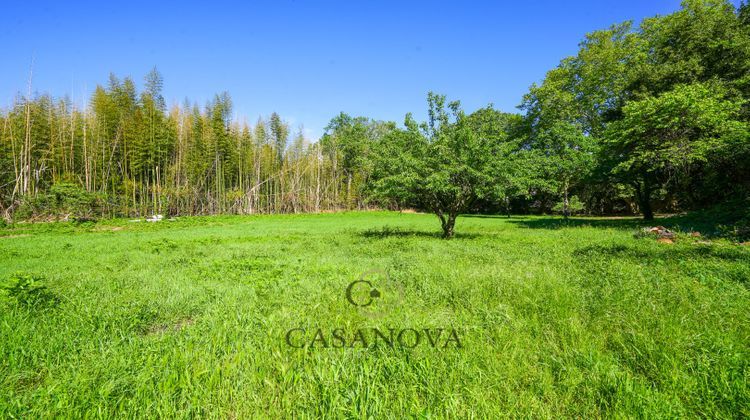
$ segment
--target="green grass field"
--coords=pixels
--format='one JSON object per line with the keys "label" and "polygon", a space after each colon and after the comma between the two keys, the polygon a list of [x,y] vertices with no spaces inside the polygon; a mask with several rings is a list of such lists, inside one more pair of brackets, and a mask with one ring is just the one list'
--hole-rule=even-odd
{"label": "green grass field", "polygon": [[[440,240],[439,223],[433,215],[371,212],[340,214],[185,218],[157,223],[134,223],[124,220],[77,226],[70,224],[18,224],[0,231],[0,349],[0,418],[149,416],[240,418],[297,414],[306,417],[472,417],[522,416],[750,417],[750,249],[719,240],[704,244],[683,235],[673,246],[634,236],[640,221],[582,219],[566,224],[549,217],[460,217],[455,239]],[[456,329],[462,347],[382,345],[372,346],[296,348],[286,345],[285,334],[292,329],[350,332],[370,328]],[[346,301],[346,286],[369,270],[386,270],[391,281],[383,290],[385,303],[362,309]]]}

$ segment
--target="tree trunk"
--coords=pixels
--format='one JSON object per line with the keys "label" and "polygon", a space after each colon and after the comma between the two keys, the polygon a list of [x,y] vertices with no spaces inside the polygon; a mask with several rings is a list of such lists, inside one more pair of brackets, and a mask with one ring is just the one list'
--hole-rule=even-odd
{"label": "tree trunk", "polygon": [[564,190],[563,211],[563,215],[566,220],[568,219],[570,213],[569,210],[569,206],[568,187],[568,183],[566,182],[565,181]]}
{"label": "tree trunk", "polygon": [[441,212],[436,212],[441,222],[441,226],[443,231],[442,237],[445,239],[449,239],[453,237],[454,233],[454,229],[455,223],[457,216],[457,214],[453,213],[449,213],[447,217]]}
{"label": "tree trunk", "polygon": [[649,192],[644,193],[644,197],[639,204],[641,208],[643,214],[644,220],[649,221],[653,220],[654,216],[652,208],[650,202],[650,190]]}
{"label": "tree trunk", "polygon": [[652,191],[650,182],[647,177],[644,177],[642,184],[636,182],[634,185],[636,192],[636,196],[641,211],[643,215],[644,220],[649,221],[654,219],[654,216],[650,201]]}
{"label": "tree trunk", "polygon": [[352,176],[351,172],[347,176],[347,205],[346,203],[347,210],[352,210],[352,209],[351,200],[352,202],[351,196]]}
{"label": "tree trunk", "polygon": [[541,215],[545,215],[549,212],[547,211],[548,205],[548,200],[549,202],[548,195],[545,193],[541,193],[540,196],[540,204],[539,211]]}

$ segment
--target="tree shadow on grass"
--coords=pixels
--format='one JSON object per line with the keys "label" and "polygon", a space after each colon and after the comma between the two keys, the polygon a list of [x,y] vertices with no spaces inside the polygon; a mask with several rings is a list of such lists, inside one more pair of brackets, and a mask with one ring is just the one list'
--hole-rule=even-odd
{"label": "tree shadow on grass", "polygon": [[681,232],[685,233],[698,232],[703,236],[709,238],[726,237],[727,226],[732,226],[741,221],[742,217],[747,217],[745,208],[738,204],[734,208],[730,206],[678,215],[658,217],[650,221],[646,221],[638,217],[610,217],[570,218],[566,220],[561,217],[517,217],[508,221],[522,227],[537,229],[558,229],[568,227],[581,227],[608,228],[624,230],[637,230],[647,227],[663,226],[675,232]]}
{"label": "tree shadow on grass", "polygon": [[643,227],[661,225],[666,226],[665,221],[668,219],[659,219],[651,221],[645,221],[641,219],[631,218],[570,218],[566,220],[561,217],[536,217],[532,218],[521,218],[509,220],[510,222],[526,228],[539,229],[548,229],[553,230],[570,227],[582,227],[609,228],[625,230],[631,230]]}
{"label": "tree shadow on grass", "polygon": [[573,251],[573,256],[583,259],[602,258],[622,258],[636,260],[640,262],[658,262],[682,260],[717,259],[728,261],[744,261],[750,264],[750,253],[736,246],[710,246],[698,245],[688,248],[683,247],[677,248],[666,246],[655,249],[647,249],[619,244],[612,245],[592,245],[578,248]]}
{"label": "tree shadow on grass", "polygon": [[[423,231],[408,229],[404,229],[396,227],[384,226],[379,228],[373,228],[357,232],[362,237],[370,239],[382,239],[394,237],[401,238],[417,237],[418,238],[429,238],[444,239],[441,232],[439,230],[433,231]],[[475,233],[456,232],[451,239],[472,239],[481,237],[481,234]]]}
{"label": "tree shadow on grass", "polygon": [[493,214],[461,214],[460,217],[471,218],[478,218],[499,219],[508,220],[519,219],[523,219],[525,216],[514,216],[508,217],[507,215]]}

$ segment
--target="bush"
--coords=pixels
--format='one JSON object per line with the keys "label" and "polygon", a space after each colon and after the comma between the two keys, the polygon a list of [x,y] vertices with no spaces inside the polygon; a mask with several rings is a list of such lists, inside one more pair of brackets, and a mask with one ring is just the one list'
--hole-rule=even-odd
{"label": "bush", "polygon": [[750,217],[746,217],[738,221],[731,225],[719,225],[718,228],[721,235],[735,241],[739,242],[750,241]]}
{"label": "bush", "polygon": [[52,184],[47,194],[23,197],[21,204],[14,214],[15,219],[31,219],[37,217],[57,217],[62,216],[71,217],[75,220],[80,219],[89,220],[93,215],[98,214],[103,200],[98,194],[88,192],[77,184],[65,182]]}
{"label": "bush", "polygon": [[[574,195],[570,197],[568,206],[569,214],[573,215],[581,213],[584,209],[584,204],[580,201],[578,197]],[[562,214],[564,211],[564,202],[560,201],[554,206],[552,210],[558,213]]]}
{"label": "bush", "polygon": [[47,214],[51,206],[50,204],[48,195],[41,195],[37,196],[28,196],[22,197],[20,204],[13,214],[13,218],[16,220],[24,220],[33,218],[33,217]]}
{"label": "bush", "polygon": [[17,273],[12,275],[6,285],[0,287],[10,299],[14,301],[20,306],[35,309],[42,309],[54,306],[59,303],[59,299],[54,293],[50,292],[44,284],[44,278],[27,274]]}
{"label": "bush", "polygon": [[76,184],[68,183],[58,183],[51,186],[49,193],[50,199],[54,211],[59,214],[71,214],[78,218],[89,216],[94,213],[97,206],[97,198],[95,194],[91,194]]}

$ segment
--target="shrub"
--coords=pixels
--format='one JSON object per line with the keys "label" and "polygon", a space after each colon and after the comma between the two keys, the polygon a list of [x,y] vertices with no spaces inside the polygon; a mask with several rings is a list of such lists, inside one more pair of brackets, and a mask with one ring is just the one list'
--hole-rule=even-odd
{"label": "shrub", "polygon": [[10,299],[14,301],[20,306],[28,308],[35,308],[40,309],[52,307],[59,303],[59,298],[44,285],[44,278],[32,275],[20,273],[16,273],[10,277],[8,283],[0,287]]}
{"label": "shrub", "polygon": [[60,182],[52,185],[46,194],[23,197],[21,204],[14,214],[15,219],[29,219],[37,217],[51,217],[66,216],[71,217],[75,220],[80,219],[88,220],[94,215],[100,213],[100,208],[105,198],[97,194],[88,192],[77,184],[66,182]]}
{"label": "shrub", "polygon": [[[576,195],[570,197],[568,207],[569,213],[572,215],[581,213],[584,209],[584,205]],[[564,202],[560,201],[554,206],[552,210],[558,213],[564,213]]]}
{"label": "shrub", "polygon": [[52,209],[55,213],[60,213],[71,214],[75,217],[80,218],[93,214],[96,208],[97,202],[97,196],[86,191],[77,184],[69,183],[57,183],[52,185],[49,191],[49,195],[51,199]]}

